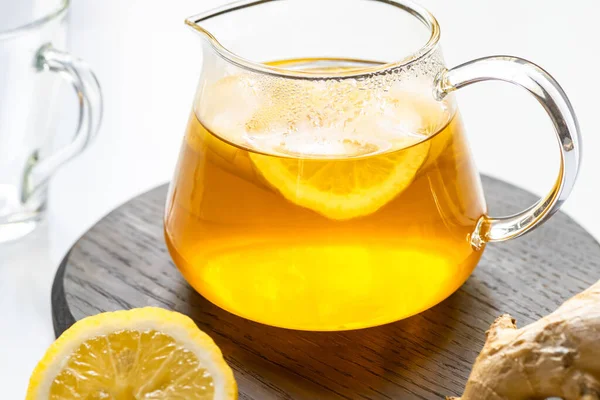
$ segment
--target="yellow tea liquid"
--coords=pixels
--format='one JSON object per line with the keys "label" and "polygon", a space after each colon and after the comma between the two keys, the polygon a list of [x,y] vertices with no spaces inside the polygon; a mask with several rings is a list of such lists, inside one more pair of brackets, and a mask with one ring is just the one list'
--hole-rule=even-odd
{"label": "yellow tea liquid", "polygon": [[[211,302],[237,315],[266,324],[304,330],[337,330],[367,327],[398,320],[427,309],[450,295],[467,279],[482,254],[470,248],[469,235],[485,209],[479,179],[474,168],[458,114],[454,110],[438,112],[437,105],[407,94],[392,93],[384,102],[389,109],[374,119],[344,119],[344,128],[326,120],[340,115],[339,109],[298,120],[280,136],[278,128],[269,130],[263,126],[289,110],[294,98],[271,98],[288,104],[283,112],[278,101],[258,105],[244,116],[244,136],[231,134],[232,118],[213,118],[210,125],[198,118],[198,106],[191,115],[167,207],[165,221],[166,240],[173,259],[188,282]],[[249,88],[230,76],[213,91],[218,106],[242,107],[250,101],[232,96]],[[307,91],[298,108],[314,101],[316,111],[324,97]],[[397,128],[419,126],[411,131]],[[292,65],[301,61],[278,62]],[[202,102],[212,102],[209,95]]]}

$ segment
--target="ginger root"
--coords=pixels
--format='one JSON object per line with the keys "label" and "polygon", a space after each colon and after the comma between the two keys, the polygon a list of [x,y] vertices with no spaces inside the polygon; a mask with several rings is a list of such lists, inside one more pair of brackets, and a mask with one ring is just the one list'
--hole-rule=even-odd
{"label": "ginger root", "polygon": [[514,318],[506,314],[496,319],[486,334],[486,342],[475,362],[462,397],[448,397],[447,400],[533,400],[557,397],[566,400],[600,400],[600,280],[588,289],[568,300],[553,313],[525,327],[517,329]]}

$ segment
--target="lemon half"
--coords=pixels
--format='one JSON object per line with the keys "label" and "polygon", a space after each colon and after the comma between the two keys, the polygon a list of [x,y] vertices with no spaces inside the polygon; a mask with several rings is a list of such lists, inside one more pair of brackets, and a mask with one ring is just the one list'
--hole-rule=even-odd
{"label": "lemon half", "polygon": [[27,394],[26,400],[92,399],[125,400],[152,399],[221,400],[237,398],[237,387],[231,370],[224,360],[219,349],[208,335],[199,330],[191,319],[181,314],[158,308],[147,308],[105,313],[80,320],[58,338],[50,347],[33,372]]}
{"label": "lemon half", "polygon": [[397,196],[411,184],[428,155],[430,143],[426,141],[399,151],[371,156],[365,158],[325,160],[313,159],[283,158],[254,153],[250,153],[250,158],[262,176],[288,200],[298,205],[312,210],[330,219],[345,220],[368,215],[378,210]]}

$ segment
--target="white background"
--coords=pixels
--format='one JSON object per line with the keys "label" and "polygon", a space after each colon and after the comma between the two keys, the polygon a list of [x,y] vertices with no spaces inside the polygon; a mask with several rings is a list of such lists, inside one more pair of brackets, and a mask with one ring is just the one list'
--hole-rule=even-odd
{"label": "white background", "polygon": [[[217,0],[152,1],[148,0],[72,0],[69,50],[88,61],[94,68],[103,86],[106,108],[101,131],[93,147],[58,173],[51,183],[49,219],[43,227],[25,240],[0,247],[0,380],[3,399],[23,399],[31,370],[53,339],[50,305],[50,286],[58,263],[75,240],[107,212],[132,197],[168,180],[173,169],[196,83],[200,56],[195,36],[182,24],[184,18],[223,3]],[[442,27],[442,43],[447,63],[451,66],[485,55],[506,54],[527,58],[541,65],[559,81],[569,96],[578,115],[584,139],[585,155],[579,182],[564,209],[596,237],[600,237],[600,211],[597,207],[600,138],[597,134],[598,101],[597,92],[597,72],[600,61],[599,33],[595,30],[600,4],[597,0],[580,0],[571,3],[560,0],[488,0],[421,0],[437,17]],[[540,107],[524,93],[507,85],[493,83],[479,85],[460,91],[458,98],[478,166],[482,172],[501,178],[541,195],[550,188],[557,170],[558,150],[551,127]],[[71,129],[74,113],[64,112],[63,129]],[[364,30],[378,21],[365,21]],[[65,94],[65,103],[74,100]],[[64,109],[74,108],[69,102]]]}

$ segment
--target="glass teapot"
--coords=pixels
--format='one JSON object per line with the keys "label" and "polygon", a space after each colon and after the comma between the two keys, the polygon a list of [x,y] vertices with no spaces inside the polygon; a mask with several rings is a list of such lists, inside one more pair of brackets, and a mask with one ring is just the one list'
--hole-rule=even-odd
{"label": "glass teapot", "polygon": [[[166,208],[165,233],[168,248],[181,273],[199,293],[226,310],[249,319],[276,326],[307,330],[342,330],[374,326],[405,318],[435,305],[457,290],[475,268],[487,243],[513,239],[533,229],[555,213],[573,188],[580,160],[579,126],[569,101],[559,85],[539,66],[515,57],[485,57],[447,70],[440,49],[440,28],[435,18],[425,9],[406,0],[255,0],[238,2],[189,18],[186,22],[202,38],[203,64],[197,91]],[[545,109],[553,122],[561,156],[560,174],[549,194],[526,210],[508,217],[489,216],[452,91],[486,79],[513,83],[529,91]],[[366,20],[378,21],[364,30]]]}

